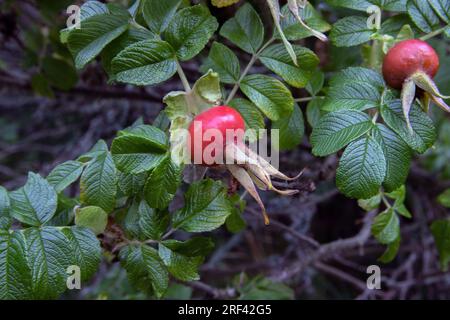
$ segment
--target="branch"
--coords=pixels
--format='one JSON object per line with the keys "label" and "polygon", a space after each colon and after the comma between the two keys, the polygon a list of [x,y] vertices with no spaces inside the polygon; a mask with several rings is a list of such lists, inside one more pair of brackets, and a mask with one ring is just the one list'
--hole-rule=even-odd
{"label": "branch", "polygon": [[281,282],[291,278],[300,273],[308,266],[337,253],[361,246],[368,240],[370,236],[372,220],[377,213],[377,211],[372,211],[367,213],[364,219],[363,225],[359,233],[353,237],[350,238],[337,240],[321,246],[314,252],[300,261],[296,261],[293,265],[289,267],[278,275],[273,275],[271,278],[276,281]]}

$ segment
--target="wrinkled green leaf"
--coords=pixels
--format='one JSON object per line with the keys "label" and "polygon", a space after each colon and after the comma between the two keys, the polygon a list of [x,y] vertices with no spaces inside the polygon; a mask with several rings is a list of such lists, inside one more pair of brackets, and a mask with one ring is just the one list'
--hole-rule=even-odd
{"label": "wrinkled green leaf", "polygon": [[178,8],[182,1],[180,0],[144,0],[142,7],[142,13],[145,20],[150,29],[157,34],[161,34],[168,26],[171,21],[174,17]]}
{"label": "wrinkled green leaf", "polygon": [[398,216],[392,208],[389,209],[379,214],[374,220],[372,226],[372,233],[379,242],[383,244],[389,244],[395,242],[400,236],[400,224]]}
{"label": "wrinkled green leaf", "polygon": [[165,36],[166,41],[172,45],[176,52],[178,58],[182,61],[186,61],[191,59],[199,53],[206,45],[218,27],[218,23],[215,17],[211,15],[207,7],[203,5],[197,5],[185,8],[179,11],[174,17],[170,23],[166,31]]}
{"label": "wrinkled green leaf", "polygon": [[213,230],[221,226],[232,211],[231,205],[226,194],[226,190],[221,182],[208,179],[192,184],[185,195],[185,206],[174,214],[173,219],[173,226],[178,229],[182,229],[188,232],[204,232]]}
{"label": "wrinkled green leaf", "polygon": [[220,35],[226,38],[233,43],[246,52],[255,54],[262,45],[264,38],[264,27],[258,14],[249,3],[245,3],[236,13],[234,17],[228,20],[222,27],[220,31]]}
{"label": "wrinkled green leaf", "polygon": [[381,106],[381,115],[388,126],[395,132],[414,150],[420,153],[424,152],[433,145],[436,139],[436,131],[433,122],[426,113],[422,112],[416,104],[413,105],[410,112],[410,120],[412,128],[412,133],[408,128],[403,114],[401,102],[400,100],[394,100],[388,102]]}
{"label": "wrinkled green leaf", "polygon": [[371,136],[366,136],[349,144],[341,157],[336,174],[336,182],[337,186],[342,193],[349,197],[359,199],[367,199],[372,197],[378,193],[386,174],[386,161],[381,147]]}
{"label": "wrinkled green leaf", "polygon": [[57,194],[53,187],[44,179],[40,175],[30,172],[28,175],[27,183],[21,188],[10,193],[11,209],[11,216],[23,223],[33,226],[39,226],[45,223],[51,219],[55,213],[57,205]]}
{"label": "wrinkled green leaf", "polygon": [[211,69],[219,74],[220,80],[221,82],[229,84],[234,84],[239,80],[240,74],[240,66],[239,61],[237,57],[234,52],[224,45],[218,42],[214,42],[209,53],[209,55],[202,68],[203,71],[206,72]]}
{"label": "wrinkled green leaf", "polygon": [[255,74],[247,76],[241,81],[241,89],[248,98],[270,119],[274,121],[280,119],[280,117],[288,115],[292,113],[294,104],[294,100],[290,91],[278,80],[268,76]]}
{"label": "wrinkled green leaf", "polygon": [[113,158],[118,170],[131,174],[138,174],[152,169],[158,165],[165,157],[167,149],[167,138],[164,132],[150,125],[141,125],[127,130],[120,131],[117,138],[114,139],[111,147],[111,151]]}
{"label": "wrinkled green leaf", "polygon": [[152,172],[146,182],[144,192],[144,197],[153,208],[158,208],[162,209],[167,207],[175,195],[178,188],[181,182],[182,167],[178,166],[172,161],[171,157],[168,157],[160,163]]}
{"label": "wrinkled green leaf", "polygon": [[343,110],[324,115],[320,120],[318,124],[314,127],[310,140],[313,147],[312,153],[317,156],[325,156],[336,152],[344,147],[349,143],[363,135],[373,127],[370,117],[366,114],[358,111],[348,110]]}
{"label": "wrinkled green leaf", "polygon": [[272,124],[272,129],[279,129],[279,138],[280,136],[279,146],[280,150],[291,150],[298,146],[301,142],[305,131],[303,114],[297,104],[295,104],[294,109],[292,113],[289,117],[284,117],[277,121]]}
{"label": "wrinkled green leaf", "polygon": [[318,57],[309,49],[296,45],[292,46],[297,58],[298,66],[294,64],[290,56],[285,47],[281,44],[276,44],[269,47],[262,52],[260,56],[261,62],[269,69],[281,77],[290,85],[297,88],[302,88],[306,86],[319,62]]}
{"label": "wrinkled green leaf", "polygon": [[100,207],[108,213],[114,209],[115,205],[117,189],[117,171],[112,157],[109,152],[105,152],[88,163],[80,179],[80,200],[82,204],[96,206]]}
{"label": "wrinkled green leaf", "polygon": [[111,64],[112,72],[117,81],[137,85],[153,85],[168,80],[176,73],[177,67],[175,52],[168,43],[160,40],[154,40],[145,40],[132,44],[122,51],[113,59]]}
{"label": "wrinkled green leaf", "polygon": [[65,189],[70,185],[76,181],[77,181],[81,174],[84,168],[84,164],[78,161],[68,161],[59,165],[52,170],[46,178],[49,183],[53,186],[57,193],[59,193]]}

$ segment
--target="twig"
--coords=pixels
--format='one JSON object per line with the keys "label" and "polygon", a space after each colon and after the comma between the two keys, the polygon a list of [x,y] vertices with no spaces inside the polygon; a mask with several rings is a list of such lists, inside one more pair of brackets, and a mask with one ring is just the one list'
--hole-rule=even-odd
{"label": "twig", "polygon": [[297,261],[285,270],[278,274],[271,277],[273,280],[281,282],[291,278],[304,270],[304,268],[319,261],[339,252],[355,248],[364,244],[370,236],[371,224],[373,219],[377,212],[378,211],[372,211],[366,214],[362,228],[359,233],[353,237],[350,238],[337,240],[321,246],[314,252],[300,261]]}

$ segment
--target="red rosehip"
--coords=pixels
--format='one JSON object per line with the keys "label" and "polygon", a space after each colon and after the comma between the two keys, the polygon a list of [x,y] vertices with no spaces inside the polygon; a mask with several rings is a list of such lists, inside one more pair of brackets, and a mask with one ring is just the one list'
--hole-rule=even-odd
{"label": "red rosehip", "polygon": [[383,63],[383,76],[388,85],[395,89],[401,89],[405,80],[412,76],[416,72],[421,71],[426,73],[432,78],[435,76],[439,68],[439,58],[435,50],[427,43],[421,40],[414,39],[400,42],[388,51]]}
{"label": "red rosehip", "polygon": [[[243,134],[245,130],[245,123],[240,113],[236,110],[228,106],[216,106],[201,113],[194,118],[189,127],[190,141],[190,149],[191,159],[194,164],[199,164],[207,166],[213,166],[224,163],[216,161],[211,162],[211,159],[205,159],[206,156],[210,155],[216,159],[223,160],[223,152],[227,144],[232,143],[238,144],[242,142]],[[212,152],[208,153],[208,149],[205,153],[205,150],[210,145]],[[220,134],[220,140],[216,141],[216,134]],[[215,150],[220,153],[216,154]]]}

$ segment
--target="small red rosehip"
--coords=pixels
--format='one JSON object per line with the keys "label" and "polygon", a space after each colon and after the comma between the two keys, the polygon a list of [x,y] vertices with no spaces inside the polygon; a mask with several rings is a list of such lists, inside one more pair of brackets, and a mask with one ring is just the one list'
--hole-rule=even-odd
{"label": "small red rosehip", "polygon": [[[215,166],[219,164],[224,164],[224,162],[218,163],[212,163],[204,158],[204,152],[206,148],[214,143],[215,139],[214,133],[220,134],[221,140],[217,142],[219,146],[219,149],[222,154],[225,148],[229,143],[233,143],[237,144],[243,142],[237,140],[240,135],[243,139],[243,135],[245,130],[245,123],[240,113],[236,110],[228,106],[215,106],[197,115],[192,121],[188,129],[190,136],[190,150],[191,160],[196,164],[200,164],[206,166]],[[212,150],[212,157],[220,157],[221,155],[216,155],[214,150]],[[228,141],[230,136],[232,141]],[[201,163],[197,163],[200,159]]]}
{"label": "small red rosehip", "polygon": [[273,177],[286,181],[291,181],[299,178],[301,173],[293,178],[288,177],[279,171],[266,160],[246,146],[244,139],[245,135],[245,123],[240,113],[236,110],[228,106],[215,106],[195,116],[188,128],[190,139],[187,146],[190,152],[192,163],[210,167],[215,167],[219,165],[224,165],[227,169],[257,202],[261,208],[265,224],[269,224],[269,218],[266,212],[265,207],[257,191],[257,187],[262,190],[272,190],[283,195],[293,195],[299,192],[298,190],[280,190],[273,186],[271,179]]}
{"label": "small red rosehip", "polygon": [[439,58],[435,50],[427,43],[422,40],[414,39],[400,42],[388,51],[383,63],[383,76],[388,85],[396,89],[401,89],[405,81],[417,72],[425,72],[429,77],[433,78],[439,70]]}
{"label": "small red rosehip", "polygon": [[422,108],[427,112],[430,102],[433,102],[446,112],[450,112],[450,108],[443,99],[450,98],[441,94],[433,79],[439,69],[439,57],[435,50],[426,42],[418,39],[412,39],[399,42],[393,47],[388,52],[384,59],[382,69],[384,79],[389,86],[395,89],[401,90],[401,98],[403,111],[408,128],[412,132],[413,130],[409,115],[412,106],[416,98],[420,99]]}

